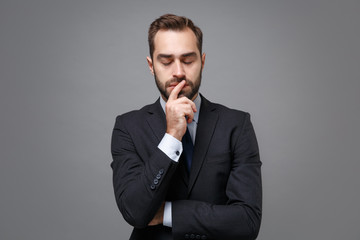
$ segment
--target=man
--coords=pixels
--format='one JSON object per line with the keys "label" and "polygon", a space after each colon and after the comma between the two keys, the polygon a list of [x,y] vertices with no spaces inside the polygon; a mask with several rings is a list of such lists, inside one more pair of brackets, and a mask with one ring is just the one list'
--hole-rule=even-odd
{"label": "man", "polygon": [[151,56],[147,58],[149,68],[154,77],[161,96],[155,103],[117,117],[113,132],[111,149],[113,158],[113,181],[116,201],[125,220],[134,227],[130,239],[216,239],[220,240],[235,239],[256,239],[260,227],[262,194],[259,152],[255,135],[248,113],[227,108],[209,101],[199,93],[202,72],[205,62],[205,55],[202,51],[202,32],[190,19],[169,14],[157,18],[150,26],[148,39]]}

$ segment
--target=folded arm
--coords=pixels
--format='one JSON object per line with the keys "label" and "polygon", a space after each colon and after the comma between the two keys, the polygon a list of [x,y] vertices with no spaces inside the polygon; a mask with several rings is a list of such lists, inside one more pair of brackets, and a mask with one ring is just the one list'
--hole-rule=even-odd
{"label": "folded arm", "polygon": [[248,113],[245,122],[232,147],[232,153],[233,157],[232,161],[230,174],[227,180],[225,192],[227,202],[223,204],[215,204],[204,201],[182,200],[172,202],[172,212],[173,222],[172,224],[174,239],[181,239],[192,234],[209,239],[220,239],[224,240],[231,239],[255,239],[258,234],[261,220],[262,202],[261,165],[256,137]]}
{"label": "folded arm", "polygon": [[130,133],[127,130],[126,124],[122,116],[117,118],[113,132],[111,149],[112,151],[113,161],[111,165],[113,169],[113,182],[115,195],[117,204],[125,220],[131,225],[140,228],[146,227],[151,221],[163,203],[169,186],[172,174],[175,172],[177,163],[169,158],[165,153],[155,146],[151,150],[144,147],[144,152],[146,148],[146,157],[142,157],[137,151]]}

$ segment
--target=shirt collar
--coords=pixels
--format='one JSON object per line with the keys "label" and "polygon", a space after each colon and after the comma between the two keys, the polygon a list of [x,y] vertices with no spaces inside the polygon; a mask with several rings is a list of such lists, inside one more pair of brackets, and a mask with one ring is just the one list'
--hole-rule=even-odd
{"label": "shirt collar", "polygon": [[[196,106],[197,112],[194,113],[194,119],[193,119],[195,123],[198,123],[199,116],[201,103],[201,98],[199,92],[196,98],[195,98],[193,102],[194,102]],[[166,115],[165,106],[166,102],[164,100],[160,95],[160,103],[163,110]]]}

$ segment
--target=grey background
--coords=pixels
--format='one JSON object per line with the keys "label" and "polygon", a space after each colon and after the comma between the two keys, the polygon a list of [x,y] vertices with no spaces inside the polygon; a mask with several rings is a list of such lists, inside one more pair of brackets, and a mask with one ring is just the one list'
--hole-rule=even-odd
{"label": "grey background", "polygon": [[190,17],[204,32],[204,51],[207,55],[201,91],[209,100],[251,112],[261,151],[264,195],[262,228],[258,239],[270,240],[293,239],[360,239],[359,221],[360,207],[359,178],[360,62],[360,2],[356,0],[329,1],[313,0],[292,1],[280,0],[256,1],[126,1],[105,0],[101,1],[69,0],[0,0],[0,111],[1,156],[0,179],[0,239],[127,239],[132,229],[122,218],[116,206],[112,188],[110,162],[110,139],[115,116],[154,101],[159,95],[144,59],[148,55],[147,30],[149,23],[164,13],[170,12]]}

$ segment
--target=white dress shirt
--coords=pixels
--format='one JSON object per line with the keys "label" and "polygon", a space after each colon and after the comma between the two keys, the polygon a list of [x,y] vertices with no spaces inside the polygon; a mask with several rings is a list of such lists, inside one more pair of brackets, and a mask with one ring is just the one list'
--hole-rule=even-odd
{"label": "white dress shirt", "polygon": [[[182,142],[177,139],[169,134],[165,133],[165,134],[158,146],[159,149],[163,151],[166,155],[174,161],[178,162],[180,157],[183,150],[182,146]],[[194,118],[192,122],[186,125],[190,134],[194,145],[195,145],[196,133],[201,103],[201,98],[198,93],[198,96],[193,100],[196,106],[197,112],[194,113]],[[163,222],[164,226],[172,227],[172,221],[171,202],[165,202]],[[165,107],[166,103],[161,96],[160,99],[160,103],[166,115]]]}

